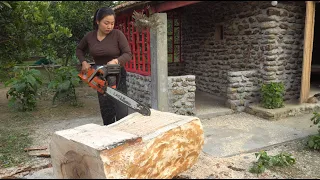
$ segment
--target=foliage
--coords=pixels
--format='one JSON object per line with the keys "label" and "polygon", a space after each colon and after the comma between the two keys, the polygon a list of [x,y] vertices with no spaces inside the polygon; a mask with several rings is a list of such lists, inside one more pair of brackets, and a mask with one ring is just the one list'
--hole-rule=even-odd
{"label": "foliage", "polygon": [[74,67],[70,66],[63,66],[54,70],[54,80],[50,82],[48,88],[53,90],[56,91],[52,101],[53,105],[57,99],[65,101],[69,101],[72,105],[76,105],[78,104],[76,95],[75,91],[75,87],[79,85],[80,80],[78,76],[78,72]]}
{"label": "foliage", "polygon": [[75,48],[81,39],[88,31],[92,30],[92,21],[93,15],[96,9],[103,6],[108,6],[112,7],[120,3],[116,1],[6,1],[0,1],[0,55],[0,71],[9,71],[11,70],[1,68],[4,66],[8,66],[8,64],[13,64],[20,63],[24,60],[32,56],[45,56],[56,63],[61,64],[68,65],[70,61],[75,54]]}
{"label": "foliage", "polygon": [[320,113],[315,112],[313,113],[314,115],[311,119],[311,120],[313,123],[313,125],[318,125],[318,134],[310,136],[308,140],[308,147],[315,150],[320,150]]}
{"label": "foliage", "polygon": [[134,11],[132,17],[135,20],[134,25],[140,32],[143,29],[147,28],[154,29],[160,25],[161,25],[161,23],[158,17],[153,14],[150,8],[151,7],[147,7],[147,10],[149,13],[148,17],[144,12],[138,12]]}
{"label": "foliage", "polygon": [[1,61],[0,63],[0,82],[5,82],[5,81],[14,77],[14,73],[13,71],[15,64],[14,62],[9,62],[1,65]]}
{"label": "foliage", "polygon": [[8,36],[2,44],[5,48],[0,50],[3,54],[7,55],[1,60],[13,61],[18,63],[35,53],[53,53],[54,49],[53,47],[49,46],[51,41],[66,37],[71,37],[72,35],[69,29],[58,24],[56,22],[54,18],[49,10],[50,2],[40,1],[15,1],[9,3],[13,8],[3,13],[7,16],[2,20],[6,22],[1,28],[4,33],[1,37]]}
{"label": "foliage", "polygon": [[23,111],[33,111],[36,106],[36,101],[37,93],[38,89],[42,83],[41,75],[40,71],[33,69],[27,70],[29,69],[14,69],[14,73],[16,73],[16,76],[5,83],[5,86],[11,86],[9,90],[7,92],[7,99],[10,95],[9,106],[12,107],[16,107],[18,110]]}
{"label": "foliage", "polygon": [[284,84],[281,82],[270,82],[272,83],[264,84],[263,84],[261,88],[262,96],[262,104],[264,108],[272,109],[279,108],[284,106],[283,101],[284,97],[283,99],[285,89]]}
{"label": "foliage", "polygon": [[3,6],[7,7],[8,8],[12,8],[8,2],[4,1],[0,1],[0,10],[2,10]]}
{"label": "foliage", "polygon": [[255,155],[257,159],[257,161],[252,164],[254,165],[250,168],[249,172],[253,173],[260,174],[264,172],[266,168],[270,168],[274,166],[280,166],[280,167],[293,165],[296,162],[294,157],[290,154],[283,152],[280,153],[280,154],[273,156],[268,156],[267,152],[263,151],[258,152],[260,153],[255,153]]}
{"label": "foliage", "polygon": [[310,149],[319,150],[320,150],[320,134],[316,134],[318,135],[313,135],[309,137],[308,142],[308,146]]}

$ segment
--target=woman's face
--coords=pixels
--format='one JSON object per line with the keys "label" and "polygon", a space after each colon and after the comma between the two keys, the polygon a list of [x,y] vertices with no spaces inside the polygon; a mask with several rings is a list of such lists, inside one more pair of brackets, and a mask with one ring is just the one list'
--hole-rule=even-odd
{"label": "woman's face", "polygon": [[115,22],[115,17],[112,15],[107,15],[109,16],[105,16],[100,22],[98,21],[97,20],[98,28],[102,33],[108,34],[113,30]]}

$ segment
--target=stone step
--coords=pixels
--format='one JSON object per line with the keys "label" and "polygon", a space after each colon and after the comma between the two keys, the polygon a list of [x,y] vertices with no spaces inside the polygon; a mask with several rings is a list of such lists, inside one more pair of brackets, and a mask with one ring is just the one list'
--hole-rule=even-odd
{"label": "stone step", "polygon": [[312,104],[308,103],[304,103],[300,104],[297,102],[287,102],[289,103],[285,103],[284,107],[275,109],[268,109],[264,108],[259,104],[254,104],[247,107],[246,106],[245,112],[268,120],[279,120],[288,117],[298,116],[304,114],[308,114],[312,113],[316,111],[320,111],[320,103]]}

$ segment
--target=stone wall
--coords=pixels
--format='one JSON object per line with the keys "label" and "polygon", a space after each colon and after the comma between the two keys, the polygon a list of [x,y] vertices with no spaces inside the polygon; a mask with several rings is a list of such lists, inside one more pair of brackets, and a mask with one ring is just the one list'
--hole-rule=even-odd
{"label": "stone wall", "polygon": [[144,76],[134,73],[127,72],[127,78],[128,96],[142,103],[151,107],[151,76]]}
{"label": "stone wall", "polygon": [[173,63],[168,63],[168,76],[178,76],[185,75],[185,74],[184,70],[185,66],[184,62],[175,62]]}
{"label": "stone wall", "polygon": [[194,115],[195,113],[195,89],[196,91],[195,76],[193,75],[186,75],[184,76],[174,76],[168,77],[168,92],[169,108],[169,112],[182,115]]}
{"label": "stone wall", "polygon": [[260,94],[259,75],[257,70],[252,70],[250,71],[249,71],[228,72],[227,77],[228,84],[227,93],[227,105],[232,109],[236,111],[244,111],[247,106],[258,101],[260,98]]}
{"label": "stone wall", "polygon": [[[284,1],[279,1],[277,6],[273,7],[270,1],[218,1],[214,2],[201,2],[194,5],[187,6],[182,9],[182,57],[185,63],[185,74],[194,74],[196,78],[197,89],[222,97],[227,97],[228,78],[227,72],[253,70],[260,70],[262,82],[277,81],[284,81],[286,88],[285,100],[298,99],[300,90],[300,79],[302,67],[303,47],[303,34],[305,10],[305,2],[301,1],[290,2]],[[218,41],[215,37],[215,27],[222,24],[223,30],[223,39]]]}

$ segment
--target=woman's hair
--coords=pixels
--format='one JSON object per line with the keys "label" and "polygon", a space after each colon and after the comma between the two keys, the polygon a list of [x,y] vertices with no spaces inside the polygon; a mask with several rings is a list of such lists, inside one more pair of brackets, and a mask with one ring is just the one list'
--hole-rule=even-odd
{"label": "woman's hair", "polygon": [[103,7],[98,9],[97,9],[94,15],[93,20],[93,29],[96,30],[98,29],[98,26],[96,22],[97,20],[100,21],[106,16],[113,15],[115,18],[115,13],[112,8],[107,7]]}

